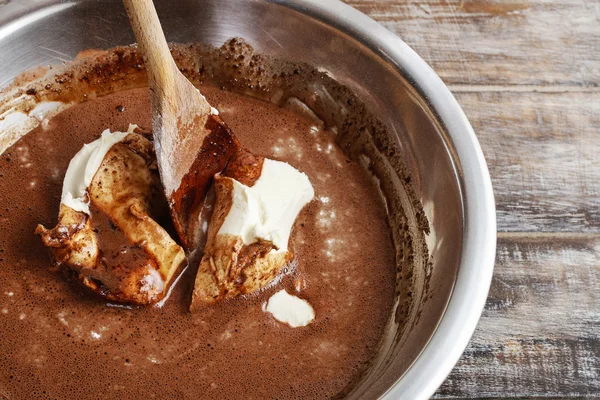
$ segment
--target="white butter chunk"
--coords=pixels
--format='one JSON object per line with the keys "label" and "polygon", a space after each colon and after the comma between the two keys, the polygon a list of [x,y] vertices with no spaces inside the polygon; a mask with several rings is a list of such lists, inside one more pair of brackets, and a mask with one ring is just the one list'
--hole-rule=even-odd
{"label": "white butter chunk", "polygon": [[73,158],[70,162],[64,179],[61,199],[61,203],[77,211],[90,215],[89,200],[86,195],[87,190],[100,166],[107,152],[111,149],[113,145],[123,140],[128,134],[133,133],[138,125],[130,124],[127,132],[115,132],[111,133],[108,129],[103,132],[100,138],[84,146]]}
{"label": "white butter chunk", "polygon": [[273,295],[268,301],[265,308],[265,311],[271,313],[276,320],[285,323],[294,328],[306,326],[314,320],[315,314],[313,307],[308,302],[293,295],[288,294],[285,290],[281,290]]}
{"label": "white butter chunk", "polygon": [[268,159],[264,159],[261,175],[251,188],[233,180],[233,202],[230,210],[217,234],[229,234],[241,237],[245,245],[255,242],[259,239],[270,241],[276,246],[278,252],[287,251],[289,238],[292,227],[297,216],[304,206],[314,198],[314,190],[307,176],[287,163]]}

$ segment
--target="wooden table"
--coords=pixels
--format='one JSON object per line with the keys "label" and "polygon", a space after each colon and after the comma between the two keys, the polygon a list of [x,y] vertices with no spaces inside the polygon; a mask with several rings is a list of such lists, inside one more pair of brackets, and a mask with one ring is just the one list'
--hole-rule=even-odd
{"label": "wooden table", "polygon": [[498,245],[495,272],[486,308],[471,343],[447,380],[436,393],[435,398],[478,398],[531,397],[554,398],[587,397],[600,398],[600,0],[489,0],[417,1],[347,0],[348,4],[367,14],[399,36],[428,62],[452,90],[470,120],[482,146],[492,177],[498,212]]}

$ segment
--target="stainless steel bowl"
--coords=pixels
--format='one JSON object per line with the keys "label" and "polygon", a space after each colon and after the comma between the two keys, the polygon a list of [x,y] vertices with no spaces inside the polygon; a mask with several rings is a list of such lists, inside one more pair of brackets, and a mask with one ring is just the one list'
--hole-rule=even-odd
{"label": "stainless steel bowl", "polygon": [[[156,0],[156,4],[168,39],[175,42],[203,42],[218,46],[233,35],[243,37],[261,52],[296,61],[304,61],[317,66],[354,91],[393,134],[412,177],[412,182],[431,225],[431,234],[426,238],[432,267],[429,282],[429,298],[419,304],[420,315],[403,337],[401,346],[386,346],[378,362],[353,393],[351,397],[416,400],[429,398],[449,373],[468,343],[482,311],[491,281],[495,251],[495,209],[491,183],[484,157],[471,126],[451,93],[429,66],[399,38],[363,14],[336,0],[269,0]],[[72,59],[81,49],[106,48],[135,42],[120,0],[90,0],[68,1],[46,0],[0,0],[0,87],[6,86],[19,73],[40,65],[55,64]]]}

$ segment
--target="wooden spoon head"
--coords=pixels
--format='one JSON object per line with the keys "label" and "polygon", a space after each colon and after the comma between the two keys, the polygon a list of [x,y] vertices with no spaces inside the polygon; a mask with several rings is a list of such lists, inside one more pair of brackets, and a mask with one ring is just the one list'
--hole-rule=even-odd
{"label": "wooden spoon head", "polygon": [[179,187],[168,197],[171,207],[172,219],[183,246],[189,251],[195,250],[200,244],[201,213],[206,195],[215,175],[224,169],[228,161],[240,148],[240,143],[229,128],[218,115],[209,115],[203,126],[192,127],[195,134],[204,136],[202,144],[198,150],[194,161],[188,171],[182,178]]}

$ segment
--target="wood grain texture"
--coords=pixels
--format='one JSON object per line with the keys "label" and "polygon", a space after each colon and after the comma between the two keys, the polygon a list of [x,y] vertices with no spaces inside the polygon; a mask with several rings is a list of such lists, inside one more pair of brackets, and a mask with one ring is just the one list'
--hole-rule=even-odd
{"label": "wood grain texture", "polygon": [[600,83],[600,2],[596,0],[436,0],[345,0],[348,4],[365,13],[395,33],[420,54],[448,84],[507,85],[565,85],[598,87]]}
{"label": "wood grain texture", "polygon": [[406,0],[345,0],[351,5],[367,14],[399,36],[421,55],[450,87],[472,123],[486,157],[493,182],[497,205],[499,238],[495,273],[485,311],[471,342],[456,367],[433,398],[472,399],[529,398],[533,399],[600,398],[600,177],[600,0]]}
{"label": "wood grain texture", "polygon": [[550,232],[600,232],[600,93],[477,92],[456,94],[458,100],[471,122],[480,142],[490,169],[497,205],[499,231]]}
{"label": "wood grain texture", "polygon": [[600,236],[593,235],[587,238],[578,237],[549,240],[545,238],[507,237],[499,239],[495,274],[485,311],[469,347],[449,377],[436,394],[435,398],[486,397],[521,397],[534,396],[563,397],[596,396],[600,394],[600,293],[596,290],[600,279]]}

